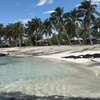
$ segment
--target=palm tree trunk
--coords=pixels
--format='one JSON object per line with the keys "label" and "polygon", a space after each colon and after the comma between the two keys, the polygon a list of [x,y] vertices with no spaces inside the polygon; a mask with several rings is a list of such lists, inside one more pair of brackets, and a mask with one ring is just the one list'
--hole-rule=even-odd
{"label": "palm tree trunk", "polygon": [[17,48],[17,39],[15,39],[15,45]]}
{"label": "palm tree trunk", "polygon": [[80,45],[82,45],[79,35],[77,31],[77,28],[75,26],[75,32],[78,39]]}
{"label": "palm tree trunk", "polygon": [[80,38],[77,32],[76,34],[78,38],[79,44],[82,45],[81,40],[80,42]]}
{"label": "palm tree trunk", "polygon": [[29,38],[29,45],[32,46],[32,40],[30,35]]}
{"label": "palm tree trunk", "polygon": [[37,45],[37,32],[36,35],[36,42],[35,40],[36,43],[36,47]]}
{"label": "palm tree trunk", "polygon": [[13,47],[11,41],[11,37],[9,37],[9,43],[11,46],[12,47]]}
{"label": "palm tree trunk", "polygon": [[88,30],[89,30],[89,38],[90,36],[89,40],[91,45],[93,45],[93,41],[92,41],[91,37],[90,26]]}
{"label": "palm tree trunk", "polygon": [[19,47],[21,48],[22,47],[21,44],[21,37],[19,35]]}
{"label": "palm tree trunk", "polygon": [[70,46],[72,46],[72,44],[68,35],[66,29],[65,31],[65,27],[63,25],[63,29],[65,33],[65,35],[66,35]]}
{"label": "palm tree trunk", "polygon": [[69,45],[72,46],[72,44],[66,31],[65,35],[66,35],[69,42]]}
{"label": "palm tree trunk", "polygon": [[[56,34],[55,28],[53,27],[52,27],[54,31],[53,35],[54,34],[55,35],[57,40],[58,46],[60,46],[60,43],[57,35]],[[53,24],[51,23],[50,21],[51,25]]]}
{"label": "palm tree trunk", "polygon": [[54,36],[55,34],[57,41],[59,47],[60,45],[60,43],[57,35],[55,29],[54,30]]}

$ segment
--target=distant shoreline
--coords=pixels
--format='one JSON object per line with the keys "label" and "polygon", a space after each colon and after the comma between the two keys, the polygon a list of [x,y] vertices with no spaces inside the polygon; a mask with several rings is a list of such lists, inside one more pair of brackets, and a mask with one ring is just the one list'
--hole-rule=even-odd
{"label": "distant shoreline", "polygon": [[97,60],[99,64],[100,60],[100,58],[86,58],[88,59],[82,58],[77,59],[71,58],[64,58],[62,57],[72,56],[70,55],[76,56],[90,54],[99,54],[100,52],[100,45],[81,45],[83,46],[76,45],[70,46],[64,45],[62,46],[41,46],[33,47],[35,46],[26,47],[18,48],[20,47],[4,48],[0,48],[0,53],[7,55],[9,54],[9,56],[15,56],[20,57],[29,56],[38,57],[51,59],[64,60],[64,61],[76,63],[88,65],[86,64],[91,63],[96,63],[92,61],[94,60]]}
{"label": "distant shoreline", "polygon": [[[21,57],[25,56],[29,56],[38,57],[47,58],[54,59],[65,60],[70,62],[79,63],[91,62],[93,58],[90,57],[91,58],[84,59],[86,58],[81,58],[77,59],[71,58],[69,57],[73,56],[77,57],[81,55],[89,55],[89,56],[93,54],[95,55],[96,54],[100,54],[100,47],[99,47],[100,45],[84,45],[80,46],[76,45],[70,46],[63,45],[65,46],[41,46],[33,47],[35,46],[26,47],[18,48],[20,47],[5,48],[0,48],[0,54],[3,55],[3,53],[5,57],[6,55],[11,56],[20,56],[18,57],[23,56]],[[98,58],[94,58],[95,59],[99,59],[98,61],[99,63],[100,59],[98,56]],[[66,58],[67,56],[67,60]]]}

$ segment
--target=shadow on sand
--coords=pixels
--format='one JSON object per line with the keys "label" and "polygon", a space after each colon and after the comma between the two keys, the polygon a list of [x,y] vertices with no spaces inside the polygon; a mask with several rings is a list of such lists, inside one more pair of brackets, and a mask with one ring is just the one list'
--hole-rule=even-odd
{"label": "shadow on sand", "polygon": [[71,97],[67,98],[69,97],[59,96],[55,96],[57,95],[51,96],[47,96],[49,97],[44,96],[46,97],[41,97],[33,95],[34,96],[22,94],[21,92],[14,92],[6,93],[2,92],[4,93],[0,93],[0,100],[100,100],[100,98],[86,98],[76,97],[78,98]]}

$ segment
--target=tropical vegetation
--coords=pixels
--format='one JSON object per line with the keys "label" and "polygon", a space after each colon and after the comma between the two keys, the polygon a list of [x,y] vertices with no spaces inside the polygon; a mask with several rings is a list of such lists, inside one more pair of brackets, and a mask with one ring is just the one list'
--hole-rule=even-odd
{"label": "tropical vegetation", "polygon": [[[77,37],[80,45],[84,42],[85,45],[86,43],[87,36],[88,37],[92,35],[97,38],[100,38],[100,13],[95,9],[97,9],[97,5],[96,4],[92,4],[91,0],[83,0],[80,5],[68,12],[64,12],[64,8],[58,7],[57,7],[53,13],[51,13],[50,17],[44,20],[41,19],[36,17],[29,21],[24,25],[23,26],[22,22],[11,23],[7,25],[0,24],[0,47],[15,47],[20,46],[18,47],[25,46],[30,46],[35,45],[35,46],[39,45],[37,43],[38,41],[44,39],[45,37],[47,41],[48,40],[50,45],[68,45],[66,44],[72,45],[71,38],[73,37]],[[78,38],[83,38],[84,41],[83,42]],[[91,38],[90,39],[90,44],[93,45]]]}

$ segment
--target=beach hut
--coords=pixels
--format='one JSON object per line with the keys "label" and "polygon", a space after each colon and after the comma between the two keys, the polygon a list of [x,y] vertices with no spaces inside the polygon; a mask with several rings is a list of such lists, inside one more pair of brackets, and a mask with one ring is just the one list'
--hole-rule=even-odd
{"label": "beach hut", "polygon": [[96,44],[97,41],[95,37],[91,35],[87,38],[87,44],[91,44],[90,41],[91,39],[92,44]]}
{"label": "beach hut", "polygon": [[80,44],[79,43],[79,39],[82,43],[83,41],[83,39],[81,38],[74,37],[71,39],[71,43],[74,45]]}
{"label": "beach hut", "polygon": [[37,43],[38,46],[48,46],[49,45],[49,41],[46,39],[41,39],[43,40],[38,40]]}

